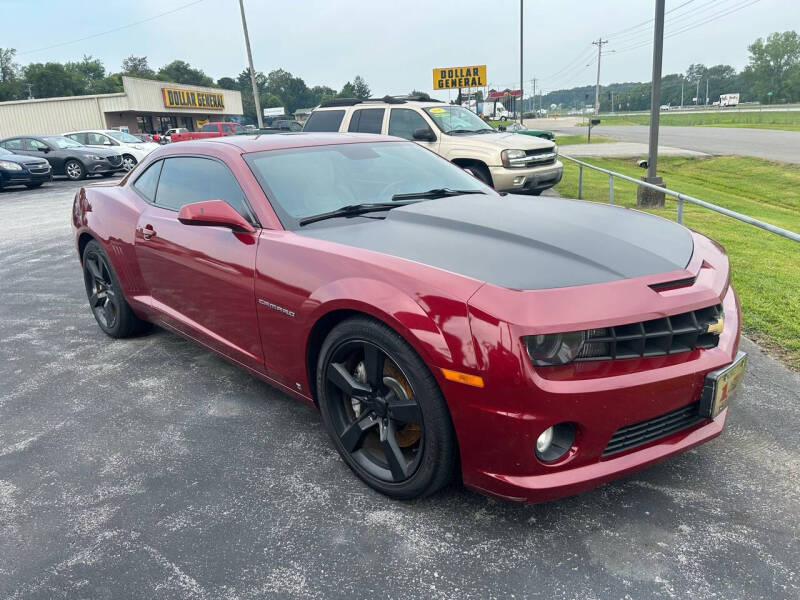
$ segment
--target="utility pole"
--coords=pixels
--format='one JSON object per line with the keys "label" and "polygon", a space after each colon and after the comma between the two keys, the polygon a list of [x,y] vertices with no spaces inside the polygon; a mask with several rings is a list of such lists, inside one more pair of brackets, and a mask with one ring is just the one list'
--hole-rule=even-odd
{"label": "utility pole", "polygon": [[[662,68],[664,28],[665,0],[655,0],[653,59],[651,93],[651,106],[649,140],[648,167],[648,174],[643,180],[652,184],[663,186],[663,181],[657,174],[658,142],[660,110],[660,92]],[[640,186],[637,190],[637,206],[664,206],[665,198],[664,193]]]}
{"label": "utility pole", "polygon": [[535,119],[537,117],[536,112],[535,104],[536,94],[536,84],[537,78],[533,78],[532,81],[533,90],[532,103],[532,112]]}
{"label": "utility pole", "polygon": [[608,42],[608,40],[604,40],[600,38],[596,41],[591,43],[598,46],[597,71],[596,91],[595,96],[595,115],[599,114],[599,110],[600,102],[599,98],[600,78],[600,71],[602,51],[602,46]]}
{"label": "utility pole", "polygon": [[696,91],[695,103],[696,105],[697,106],[699,102],[699,87],[700,79],[698,79],[696,83],[697,84]]}
{"label": "utility pole", "polygon": [[519,120],[521,126],[523,123],[523,55],[523,0],[520,0],[520,89]]}
{"label": "utility pole", "polygon": [[239,0],[243,29],[249,65],[251,81],[254,99],[257,121],[259,129],[263,127],[263,122],[258,91],[249,38],[244,8],[243,4],[243,0]]}
{"label": "utility pole", "polygon": [[684,103],[684,82],[682,78],[681,83],[681,109],[683,109]]}
{"label": "utility pole", "polygon": [[709,85],[709,80],[707,79],[706,91],[705,100],[705,105],[708,106]]}
{"label": "utility pole", "polygon": [[27,84],[28,95],[28,99],[30,100],[34,99],[32,92],[32,84],[30,83]]}

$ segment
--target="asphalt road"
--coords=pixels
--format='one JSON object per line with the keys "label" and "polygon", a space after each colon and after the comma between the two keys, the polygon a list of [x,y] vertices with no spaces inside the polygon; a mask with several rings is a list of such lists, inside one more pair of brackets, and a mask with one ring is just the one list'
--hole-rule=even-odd
{"label": "asphalt road", "polygon": [[742,346],[751,356],[750,369],[721,438],[650,469],[582,495],[541,505],[521,506],[490,499],[455,486],[423,502],[394,502],[369,490],[352,475],[331,447],[316,411],[298,403],[201,348],[161,329],[133,340],[113,341],[102,334],[89,312],[70,233],[69,214],[75,185],[63,182],[36,191],[0,192],[0,598],[184,599],[317,598],[770,598],[800,598],[800,394],[800,380],[745,339]]}
{"label": "asphalt road", "polygon": [[[661,126],[659,130],[659,144],[667,146],[697,151],[715,155],[738,155],[749,156],[771,160],[800,164],[800,132],[775,130],[740,128],[669,126]],[[649,130],[648,126],[605,126],[601,124],[592,130],[593,135],[635,142],[648,143]],[[572,128],[574,133],[585,134],[586,128]]]}

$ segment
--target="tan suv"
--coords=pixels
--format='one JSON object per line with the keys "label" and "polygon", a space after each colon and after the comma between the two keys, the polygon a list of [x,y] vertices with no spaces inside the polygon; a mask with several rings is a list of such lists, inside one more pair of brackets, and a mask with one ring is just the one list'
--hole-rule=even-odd
{"label": "tan suv", "polygon": [[356,132],[392,135],[414,141],[460,166],[499,191],[538,194],[561,181],[563,166],[558,159],[558,148],[552,141],[535,137],[496,131],[475,114],[464,107],[435,101],[425,101],[407,97],[386,97],[378,100],[363,100],[340,98],[324,102],[312,112],[304,127],[304,131],[321,132]]}

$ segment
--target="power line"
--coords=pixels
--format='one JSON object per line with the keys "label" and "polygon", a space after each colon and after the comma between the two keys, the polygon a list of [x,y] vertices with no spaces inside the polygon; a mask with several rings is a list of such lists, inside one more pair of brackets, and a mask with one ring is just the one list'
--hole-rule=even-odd
{"label": "power line", "polygon": [[35,53],[76,43],[105,35],[148,22],[198,4],[206,0],[195,0],[170,10],[148,18],[121,26],[105,31],[80,38],[24,52],[17,53],[18,56]]}
{"label": "power line", "polygon": [[[711,0],[703,5],[694,7],[681,14],[676,14],[666,19],[666,24],[673,28],[680,22],[694,19],[705,12],[716,10],[723,7],[717,3],[726,3],[739,0]],[[652,41],[653,31],[652,27],[649,27],[645,30],[633,32],[618,37],[614,39],[615,43],[623,45]],[[680,27],[685,26],[686,22],[678,25]],[[701,16],[701,19],[706,18],[706,16]]]}
{"label": "power line", "polygon": [[[608,38],[612,38],[620,34],[636,29],[651,23],[655,20],[651,18],[638,24],[632,26],[618,31],[607,35]],[[664,14],[669,14],[695,1],[696,0],[687,0],[687,1],[676,7],[669,10]]]}
{"label": "power line", "polygon": [[[723,12],[717,13],[706,19],[686,26],[665,36],[665,39],[670,38],[720,19],[726,16],[760,2],[762,0],[744,0],[746,1]],[[630,51],[650,45],[653,41],[637,43],[626,47],[620,48],[617,53]]]}

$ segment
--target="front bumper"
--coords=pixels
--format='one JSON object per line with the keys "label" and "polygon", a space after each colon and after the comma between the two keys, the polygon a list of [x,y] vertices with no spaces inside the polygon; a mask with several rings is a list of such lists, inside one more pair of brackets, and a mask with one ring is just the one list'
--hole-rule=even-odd
{"label": "front bumper", "polygon": [[29,171],[27,168],[20,171],[12,171],[0,170],[0,187],[5,187],[18,185],[35,184],[47,182],[52,180],[52,169],[48,168],[46,172],[42,173]]}
{"label": "front bumper", "polygon": [[562,177],[563,164],[557,160],[555,162],[547,165],[521,169],[513,169],[500,166],[489,168],[495,190],[515,193],[521,193],[541,191],[552,187],[559,183]]}
{"label": "front bumper", "polygon": [[120,163],[115,165],[110,163],[108,159],[97,161],[93,160],[86,163],[86,174],[104,174],[120,172],[124,171],[120,157]]}
{"label": "front bumper", "polygon": [[[478,371],[484,379],[483,389],[448,381],[440,382],[451,413],[459,443],[464,484],[470,488],[507,499],[524,502],[545,501],[584,491],[652,464],[720,435],[728,412],[724,410],[714,419],[693,416],[677,429],[666,429],[638,445],[604,456],[613,435],[625,426],[637,427],[700,401],[707,374],[735,361],[740,333],[740,308],[735,293],[728,283],[728,263],[724,254],[701,236],[695,236],[696,253],[685,270],[669,274],[605,284],[539,291],[517,292],[485,286],[470,298],[470,326],[478,355]],[[519,340],[532,332],[530,327],[512,322],[516,314],[520,323],[529,323],[546,316],[550,325],[536,328],[569,331],[611,325],[602,319],[633,322],[721,303],[726,323],[715,348],[640,358],[578,362],[556,367],[533,367]],[[576,434],[572,449],[551,464],[540,461],[534,451],[537,438],[548,427],[565,422],[575,425]],[[651,282],[676,280],[691,273],[696,277],[695,285],[657,293],[648,287]],[[487,310],[502,304],[509,317],[498,319]],[[589,321],[592,313],[600,315],[600,322]]]}

